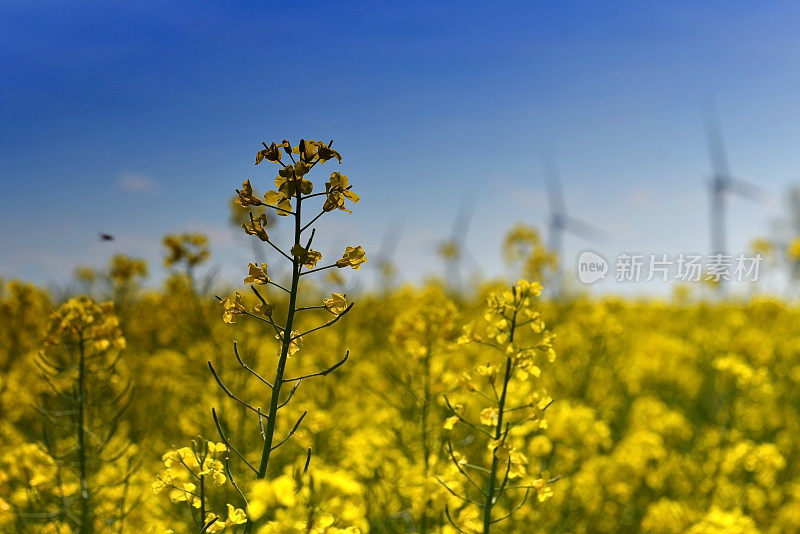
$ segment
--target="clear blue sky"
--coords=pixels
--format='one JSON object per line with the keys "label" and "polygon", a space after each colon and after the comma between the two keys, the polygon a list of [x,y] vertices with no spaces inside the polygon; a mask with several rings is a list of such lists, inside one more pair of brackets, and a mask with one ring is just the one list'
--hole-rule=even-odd
{"label": "clear blue sky", "polygon": [[[541,225],[547,215],[539,153],[547,146],[557,153],[569,211],[611,234],[602,245],[567,238],[567,258],[588,246],[612,256],[620,251],[667,252],[708,250],[706,180],[710,171],[703,134],[700,98],[712,98],[718,107],[734,174],[759,182],[777,196],[800,175],[800,5],[795,2],[457,2],[336,3],[10,2],[0,8],[0,276],[63,284],[77,264],[103,265],[113,252],[124,251],[158,262],[162,234],[198,229],[211,235],[216,261],[226,278],[239,278],[250,256],[247,241],[227,226],[229,196],[245,177],[263,190],[273,179],[273,171],[252,164],[261,140],[307,137],[333,140],[345,158],[341,167],[363,198],[354,215],[339,214],[318,240],[323,249],[361,242],[374,255],[388,226],[403,228],[396,258],[406,279],[442,271],[433,251],[438,240],[447,236],[462,198],[476,206],[466,243],[487,274],[500,273],[499,238],[518,220]],[[765,233],[779,209],[733,201],[730,218],[731,249],[743,249],[752,236]],[[112,244],[98,242],[100,231],[118,236]]]}

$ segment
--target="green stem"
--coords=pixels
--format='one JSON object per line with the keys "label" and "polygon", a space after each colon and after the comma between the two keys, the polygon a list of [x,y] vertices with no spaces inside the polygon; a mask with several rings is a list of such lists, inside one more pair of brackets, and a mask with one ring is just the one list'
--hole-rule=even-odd
{"label": "green stem", "polygon": [[[200,475],[199,479],[200,491],[200,520],[201,532],[205,531],[204,530],[206,519],[205,501],[205,497],[204,476]],[[201,465],[205,462],[203,461]]]}
{"label": "green stem", "polygon": [[[492,522],[492,509],[495,502],[495,495],[497,479],[497,472],[499,464],[499,459],[495,449],[493,456],[484,506],[483,511],[483,534],[489,534]],[[512,359],[507,356],[502,389],[498,402],[498,420],[495,430],[494,440],[499,441],[502,435],[502,427],[504,420],[504,412],[508,388],[512,371]],[[515,311],[511,323],[509,343],[513,342],[516,324],[517,309]],[[498,442],[496,446],[501,446]]]}
{"label": "green stem", "polygon": [[78,451],[77,449],[81,492],[80,497],[80,534],[90,534],[93,530],[90,518],[90,505],[89,501],[90,497],[87,478],[87,460],[85,439],[85,345],[82,332],[79,338],[78,384],[77,400],[78,408],[77,436],[78,442]]}
{"label": "green stem", "polygon": [[[496,485],[497,472],[499,464],[499,459],[495,450],[493,457],[489,478],[486,497],[483,512],[483,534],[489,534],[492,520],[492,508],[494,504],[494,496]],[[502,434],[502,427],[507,388],[511,373],[511,359],[507,357],[503,386],[498,405],[498,421],[495,432],[495,440],[499,440]]]}
{"label": "green stem", "polygon": [[[430,375],[431,357],[431,344],[427,343],[424,359],[424,386],[423,399],[421,413],[421,431],[423,444],[424,464],[423,463],[425,481],[430,477],[430,467],[429,463],[430,449],[430,440],[428,428],[428,421],[431,397],[431,379]],[[421,534],[426,534],[429,529],[429,517],[428,513],[431,506],[432,499],[428,497],[425,508],[424,507],[421,525]]]}
{"label": "green stem", "polygon": [[[293,264],[292,279],[288,309],[284,331],[280,356],[273,384],[272,391],[264,436],[264,444],[259,467],[256,478],[261,480],[266,477],[270,457],[272,449],[281,389],[284,379],[286,363],[288,358],[290,344],[292,340],[292,328],[294,319],[300,275],[301,265],[295,256],[292,260]],[[298,190],[296,197],[297,201],[296,209],[294,213],[295,219],[295,234],[294,241],[295,245],[300,244],[301,230],[301,198]],[[249,518],[242,533],[251,534],[256,524]]]}

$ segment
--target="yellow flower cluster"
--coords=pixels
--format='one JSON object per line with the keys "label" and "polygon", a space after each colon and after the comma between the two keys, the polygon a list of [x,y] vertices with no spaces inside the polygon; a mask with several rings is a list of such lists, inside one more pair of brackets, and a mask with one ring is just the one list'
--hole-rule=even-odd
{"label": "yellow flower cluster", "polygon": [[364,504],[360,497],[365,489],[347,473],[334,470],[317,468],[305,473],[288,465],[284,473],[270,480],[260,480],[254,483],[250,492],[247,514],[255,520],[259,520],[269,513],[272,518],[263,522],[256,532],[262,534],[296,533],[331,534],[356,534],[366,531],[367,525],[364,519],[365,513]]}
{"label": "yellow flower cluster", "polygon": [[217,533],[231,527],[245,523],[247,519],[245,511],[230,504],[226,504],[226,515],[219,515],[209,510],[208,504],[211,500],[211,490],[216,486],[223,486],[227,481],[222,460],[227,454],[227,446],[223,443],[216,443],[200,439],[192,441],[192,446],[169,451],[162,456],[164,467],[151,485],[152,492],[156,494],[166,491],[172,503],[185,503],[192,508],[200,510],[200,516],[203,520],[203,532]]}
{"label": "yellow flower cluster", "polygon": [[[545,412],[553,402],[540,382],[541,366],[555,361],[554,336],[546,331],[541,312],[533,308],[533,302],[542,292],[542,284],[521,280],[511,288],[489,293],[482,320],[468,323],[458,341],[460,345],[475,345],[492,351],[486,362],[462,374],[456,383],[460,394],[455,404],[446,396],[446,402],[452,413],[443,423],[444,429],[451,431],[465,427],[462,431],[474,437],[476,445],[483,442],[489,457],[479,448],[472,451],[456,451],[449,437],[446,446],[460,479],[451,469],[445,487],[455,495],[462,495],[465,501],[457,513],[446,513],[453,528],[480,530],[482,525],[492,524],[512,517],[532,492],[541,504],[553,496],[549,473],[545,468],[529,474],[529,459],[521,446],[528,441],[546,439],[541,433],[549,427]],[[524,495],[515,501],[511,494],[521,489]],[[492,513],[495,506],[505,506],[503,514]],[[479,440],[473,435],[477,429],[484,437]],[[473,493],[470,484],[478,490],[474,497],[468,497]]]}
{"label": "yellow flower cluster", "polygon": [[224,443],[205,442],[205,448],[191,447],[184,447],[165,453],[162,457],[164,468],[151,487],[156,494],[169,488],[169,498],[174,502],[186,502],[198,509],[201,504],[197,483],[202,477],[207,485],[221,485],[225,483],[226,477],[223,471],[224,467],[219,457],[228,450]]}
{"label": "yellow flower cluster", "polygon": [[165,266],[169,268],[184,261],[188,267],[193,267],[202,263],[211,255],[208,246],[208,238],[204,234],[196,233],[184,233],[176,235],[167,235],[163,240],[163,245],[169,251],[164,260]]}
{"label": "yellow flower cluster", "polygon": [[94,352],[101,352],[110,348],[125,349],[126,343],[119,325],[119,321],[113,311],[113,304],[109,302],[98,304],[92,301],[89,297],[81,296],[69,300],[51,315],[50,325],[43,346],[43,351],[47,352],[57,346],[67,344],[76,346],[80,345]]}
{"label": "yellow flower cluster", "polygon": [[122,255],[115,255],[111,260],[109,270],[109,277],[117,284],[123,284],[131,281],[137,278],[142,278],[146,276],[148,271],[146,261],[132,258]]}

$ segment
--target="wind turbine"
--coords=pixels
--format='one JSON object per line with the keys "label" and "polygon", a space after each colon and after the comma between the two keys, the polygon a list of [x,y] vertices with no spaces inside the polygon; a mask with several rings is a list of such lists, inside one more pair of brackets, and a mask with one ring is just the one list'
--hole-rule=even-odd
{"label": "wind turbine", "polygon": [[396,268],[393,259],[401,233],[401,227],[398,225],[390,225],[387,229],[382,239],[377,256],[376,264],[379,287],[385,290],[390,290],[396,274]]}
{"label": "wind turbine", "polygon": [[712,177],[709,185],[710,195],[710,233],[712,254],[724,255],[727,249],[726,236],[726,221],[725,214],[729,195],[733,194],[750,201],[762,203],[766,200],[766,194],[759,186],[733,177],[730,172],[719,121],[715,111],[711,106],[707,106],[706,111],[705,129],[712,170]]}
{"label": "wind turbine", "polygon": [[544,173],[548,204],[550,212],[547,227],[547,243],[548,249],[557,255],[558,267],[556,275],[556,293],[560,292],[563,272],[563,246],[564,234],[567,233],[590,241],[600,239],[604,233],[595,227],[571,216],[567,213],[560,176],[553,157],[544,157]]}
{"label": "wind turbine", "polygon": [[472,218],[473,210],[472,204],[462,199],[455,217],[450,237],[440,243],[437,250],[438,254],[445,262],[446,274],[453,282],[451,285],[458,290],[460,290],[461,284],[461,276],[460,268],[463,259],[468,258],[472,264],[476,264],[475,259],[466,247],[466,237]]}

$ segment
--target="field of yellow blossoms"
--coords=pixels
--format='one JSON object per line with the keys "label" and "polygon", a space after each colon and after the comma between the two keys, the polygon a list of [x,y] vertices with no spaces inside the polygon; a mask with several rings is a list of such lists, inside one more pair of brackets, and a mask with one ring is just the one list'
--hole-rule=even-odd
{"label": "field of yellow blossoms", "polygon": [[[256,157],[258,178],[234,186],[242,234],[270,254],[270,263],[243,265],[241,286],[220,289],[199,274],[210,255],[203,235],[171,235],[164,239],[166,264],[173,273],[156,289],[146,283],[146,263],[116,255],[105,270],[79,269],[70,295],[57,295],[22,281],[1,281],[0,296],[0,532],[106,532],[403,533],[407,532],[590,533],[800,533],[800,309],[771,299],[697,301],[685,297],[662,301],[541,295],[554,262],[532,229],[513,228],[504,246],[506,257],[520,269],[520,281],[485,281],[457,292],[443,281],[362,291],[355,282],[370,253],[354,242],[331,259],[314,250],[314,235],[325,231],[325,218],[345,216],[360,200],[330,142],[266,143]],[[269,237],[278,226],[282,240]]]}

